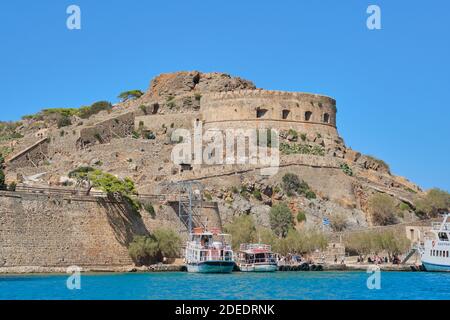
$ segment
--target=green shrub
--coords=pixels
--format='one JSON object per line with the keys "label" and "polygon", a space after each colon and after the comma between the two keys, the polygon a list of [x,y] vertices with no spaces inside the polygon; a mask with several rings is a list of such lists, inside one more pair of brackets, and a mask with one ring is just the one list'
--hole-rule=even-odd
{"label": "green shrub", "polygon": [[162,262],[164,257],[169,258],[174,258],[179,256],[181,247],[181,239],[177,233],[171,229],[159,228],[154,231],[150,236],[135,236],[132,242],[129,244],[128,249],[130,255],[137,265],[145,265],[156,262]]}
{"label": "green shrub", "polygon": [[147,106],[143,105],[140,105],[139,107],[142,112],[146,115],[147,115]]}
{"label": "green shrub", "polygon": [[244,198],[248,200],[250,197],[250,191],[245,187],[247,186],[241,186],[241,188],[239,192],[240,195]]}
{"label": "green shrub", "polygon": [[167,105],[169,108],[170,109],[174,109],[176,107],[176,103],[173,101],[169,101],[168,100]]}
{"label": "green shrub", "polygon": [[147,132],[143,134],[144,138],[148,140],[152,140],[156,139],[156,135],[151,131],[150,131],[148,132]]}
{"label": "green shrub", "polygon": [[303,230],[300,232],[294,229],[290,229],[287,234],[286,238],[277,240],[274,247],[274,250],[282,255],[285,255],[295,253],[300,254],[307,253],[311,253],[317,250],[322,250],[327,247],[328,241],[324,234],[318,230],[310,229]]}
{"label": "green shrub", "polygon": [[293,129],[289,129],[288,134],[288,135],[292,137],[292,141],[297,141],[298,139],[298,135],[297,131]]}
{"label": "green shrub", "polygon": [[132,138],[137,139],[139,139],[141,137],[140,133],[136,131],[132,131]]}
{"label": "green shrub", "polygon": [[348,223],[347,216],[346,218],[345,214],[337,213],[332,215],[331,215],[329,219],[330,221],[330,226],[332,230],[336,232],[340,232],[344,231],[347,227]]}
{"label": "green shrub", "polygon": [[156,245],[153,239],[149,237],[143,236],[135,236],[132,242],[129,244],[128,249],[130,255],[134,262],[139,265],[143,265],[150,264],[154,258],[156,254]]}
{"label": "green shrub", "polygon": [[376,254],[382,251],[387,251],[390,258],[393,255],[399,255],[404,253],[410,249],[410,241],[407,239],[405,234],[401,232],[396,232],[393,230],[383,230],[379,231],[373,230],[368,231],[364,231],[348,234],[344,239],[346,250],[349,254],[355,253],[364,257],[370,254]]}
{"label": "green shrub", "polygon": [[316,194],[311,190],[308,184],[304,181],[299,179],[297,175],[290,173],[288,173],[283,176],[282,181],[282,187],[285,193],[289,196],[294,196],[296,192],[298,195],[302,195],[304,196],[308,199],[314,199],[316,198]]}
{"label": "green shrub", "polygon": [[68,174],[69,178],[87,177],[88,173],[95,171],[95,169],[91,167],[80,167],[72,171]]}
{"label": "green shrub", "polygon": [[345,174],[349,176],[353,176],[353,172],[352,170],[347,163],[341,163],[340,167]]}
{"label": "green shrub", "polygon": [[66,127],[72,125],[72,123],[71,118],[67,116],[64,116],[60,118],[57,123],[58,128]]}
{"label": "green shrub", "polygon": [[19,139],[23,138],[22,134],[16,131],[20,124],[20,122],[0,122],[0,141],[5,141]]}
{"label": "green shrub", "polygon": [[260,190],[258,189],[254,189],[252,195],[253,193],[254,198],[260,201],[262,201],[262,194]]}
{"label": "green shrub", "polygon": [[155,218],[156,214],[154,207],[152,203],[145,203],[143,206],[145,210],[149,213],[152,218]]}
{"label": "green shrub", "polygon": [[380,226],[390,225],[396,223],[396,215],[397,211],[395,202],[391,196],[381,193],[377,193],[369,199],[369,207],[372,217],[372,219],[375,225],[382,225]]}
{"label": "green shrub", "polygon": [[103,139],[100,133],[96,133],[95,132],[94,137],[99,143],[102,143],[103,141]]}
{"label": "green shrub", "polygon": [[199,93],[195,93],[194,97],[195,95],[195,100],[198,101],[200,101],[202,97],[203,96]]}
{"label": "green shrub", "polygon": [[239,248],[240,244],[245,243],[251,243],[257,240],[256,235],[256,229],[254,221],[252,217],[248,215],[242,215],[234,218],[232,222],[224,226],[224,231],[232,235],[232,245],[235,250]]}
{"label": "green shrub", "polygon": [[204,194],[205,199],[208,201],[212,201],[212,196],[209,192],[205,191]]}
{"label": "green shrub", "polygon": [[312,199],[316,199],[316,194],[311,190],[307,190],[304,194],[304,195],[306,198],[311,200]]}
{"label": "green shrub", "polygon": [[300,136],[301,140],[305,142],[307,139],[307,135],[304,133],[303,132]]}
{"label": "green shrub", "polygon": [[63,117],[72,117],[78,114],[78,109],[74,108],[51,108],[49,109],[43,109],[41,112],[42,115],[46,117],[48,117],[54,115],[60,116]]}
{"label": "green shrub", "polygon": [[111,103],[107,101],[99,101],[94,103],[90,106],[81,107],[78,112],[78,115],[80,118],[87,119],[96,114],[97,114],[102,111],[108,111],[112,109],[113,107]]}
{"label": "green shrub", "polygon": [[122,100],[122,102],[128,101],[129,100],[136,99],[140,97],[144,94],[142,91],[138,90],[128,90],[130,91],[126,91],[119,94],[118,98]]}
{"label": "green shrub", "polygon": [[296,218],[297,218],[297,222],[301,223],[306,221],[306,216],[304,212],[303,211],[299,211]]}
{"label": "green shrub", "polygon": [[293,196],[295,193],[299,188],[301,184],[301,182],[298,176],[292,173],[286,173],[282,178],[282,188],[285,193],[289,196]]}
{"label": "green shrub", "polygon": [[409,205],[407,203],[403,202],[401,202],[399,206],[399,209],[402,211],[409,211],[411,209]]}
{"label": "green shrub", "polygon": [[5,180],[5,175],[3,170],[0,166],[0,190],[4,190],[6,189]]}
{"label": "green shrub", "polygon": [[93,187],[98,188],[105,192],[109,194],[118,193],[124,195],[131,195],[136,194],[135,186],[133,181],[130,178],[120,179],[108,173],[102,172],[101,170],[95,169],[91,167],[81,167],[74,170],[69,173],[69,177],[72,178],[89,180],[92,184]]}
{"label": "green shrub", "polygon": [[287,155],[294,154],[307,154],[319,156],[325,156],[325,150],[322,146],[318,145],[311,146],[311,145],[304,144],[286,143],[281,143],[280,146],[280,150],[281,154]]}
{"label": "green shrub", "polygon": [[430,217],[434,217],[440,214],[449,212],[450,208],[450,195],[448,192],[435,188],[428,191],[425,196],[421,196],[417,197],[415,202],[416,208],[416,213],[420,215],[424,215]]}
{"label": "green shrub", "polygon": [[[2,147],[0,147],[0,155],[3,155],[3,157],[6,157],[11,154],[14,150],[12,147],[4,146]],[[0,159],[0,163],[2,163],[4,162],[4,158],[3,161],[3,162]]]}
{"label": "green shrub", "polygon": [[275,234],[279,237],[286,237],[288,231],[292,228],[294,224],[293,225],[292,213],[288,206],[284,202],[279,204],[275,205],[271,208],[269,215],[271,228]]}

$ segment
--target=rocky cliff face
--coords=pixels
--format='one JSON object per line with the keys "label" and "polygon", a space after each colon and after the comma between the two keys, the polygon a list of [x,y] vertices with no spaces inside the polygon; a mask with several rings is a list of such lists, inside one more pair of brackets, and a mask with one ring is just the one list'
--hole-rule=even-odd
{"label": "rocky cliff face", "polygon": [[181,95],[194,91],[197,93],[220,92],[247,89],[256,89],[255,85],[250,81],[242,79],[238,77],[233,77],[227,74],[221,73],[203,73],[196,71],[190,72],[182,72],[163,74],[159,75],[151,81],[150,87],[146,94],[147,97],[156,98]]}

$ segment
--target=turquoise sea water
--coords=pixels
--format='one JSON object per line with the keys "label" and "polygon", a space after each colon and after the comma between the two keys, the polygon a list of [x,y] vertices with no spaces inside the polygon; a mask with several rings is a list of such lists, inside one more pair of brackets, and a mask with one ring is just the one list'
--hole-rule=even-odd
{"label": "turquoise sea water", "polygon": [[66,300],[77,299],[188,299],[257,299],[365,299],[450,299],[450,274],[417,272],[381,272],[381,290],[369,290],[366,283],[370,274],[363,272],[278,272],[265,274],[249,273],[238,273],[217,275],[209,274],[167,273],[141,273],[88,275],[84,273],[81,277],[81,290],[69,290],[66,285],[67,275],[0,276],[0,299],[62,299]]}

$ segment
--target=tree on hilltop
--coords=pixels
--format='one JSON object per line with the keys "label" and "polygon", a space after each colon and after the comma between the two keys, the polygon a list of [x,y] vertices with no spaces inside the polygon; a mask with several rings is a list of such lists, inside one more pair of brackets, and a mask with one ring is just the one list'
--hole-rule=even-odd
{"label": "tree on hilltop", "polygon": [[122,100],[122,102],[125,102],[129,100],[136,99],[140,97],[144,94],[142,91],[138,90],[128,90],[130,91],[125,91],[119,94],[118,98]]}

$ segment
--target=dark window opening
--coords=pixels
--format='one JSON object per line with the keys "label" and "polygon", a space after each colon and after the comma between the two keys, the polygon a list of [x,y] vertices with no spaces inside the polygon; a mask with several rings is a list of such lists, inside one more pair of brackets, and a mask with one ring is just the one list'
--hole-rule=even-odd
{"label": "dark window opening", "polygon": [[323,117],[323,122],[325,123],[329,123],[330,121],[330,115],[327,113],[325,113]]}
{"label": "dark window opening", "polygon": [[157,103],[153,105],[152,115],[153,114],[157,114],[159,110],[159,103],[158,105]]}
{"label": "dark window opening", "polygon": [[181,163],[180,166],[181,172],[188,171],[192,171],[193,168],[191,164]]}
{"label": "dark window opening", "polygon": [[290,115],[290,110],[282,110],[282,119],[288,119],[289,113]]}
{"label": "dark window opening", "polygon": [[438,234],[440,242],[441,241],[449,241],[447,233],[443,232],[439,232]]}
{"label": "dark window opening", "polygon": [[305,113],[305,121],[309,121],[311,120],[312,112],[308,111],[306,112]]}
{"label": "dark window opening", "polygon": [[268,110],[266,109],[259,109],[258,107],[257,111],[257,115],[256,113],[257,118],[262,118],[266,115]]}

